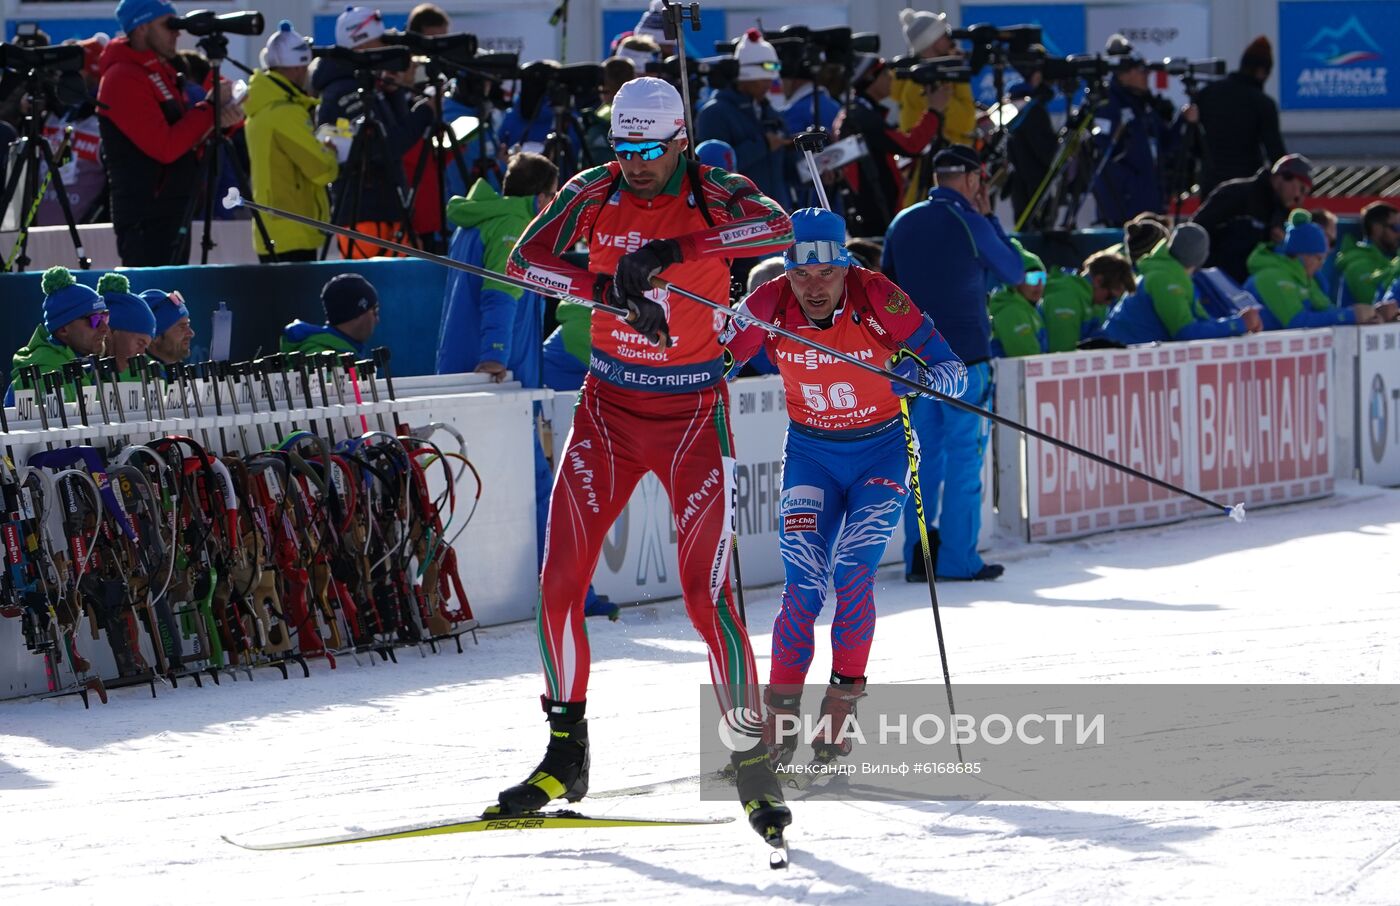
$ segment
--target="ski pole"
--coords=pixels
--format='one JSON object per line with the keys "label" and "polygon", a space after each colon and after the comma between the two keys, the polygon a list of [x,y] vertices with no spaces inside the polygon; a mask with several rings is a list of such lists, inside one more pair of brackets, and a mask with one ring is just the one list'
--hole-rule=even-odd
{"label": "ski pole", "polygon": [[359,377],[356,367],[356,361],[353,353],[343,353],[340,357],[341,365],[348,377],[357,409],[357,414],[361,424],[362,432],[370,431],[367,419],[360,410],[364,403],[359,384]]}
{"label": "ski pole", "polygon": [[[377,369],[383,373],[388,398],[391,403],[398,401],[393,387],[391,371],[389,367],[390,353],[389,348],[381,346],[370,351]],[[400,422],[399,416],[394,407],[391,407],[391,417],[395,434],[409,434],[408,426]],[[377,394],[375,398],[378,401]]]}
{"label": "ski pole", "polygon": [[211,387],[216,416],[219,420],[218,433],[221,442],[220,455],[227,455],[230,449],[227,441],[226,432],[222,422],[222,396],[216,368],[216,363],[211,359],[198,366],[198,371],[202,376],[203,380]]}
{"label": "ski pole", "polygon": [[326,437],[321,432],[316,419],[309,414],[315,407],[310,388],[310,380],[305,356],[297,351],[284,355],[289,367],[295,369],[300,378],[302,394],[304,399],[305,406],[308,411],[308,423],[312,433],[318,437]]}
{"label": "ski pole", "polygon": [[[380,398],[377,385],[376,368],[374,359],[362,359],[357,363],[360,376],[364,377],[369,387],[372,401],[376,404],[380,403]],[[380,433],[389,433],[386,428],[382,411],[376,411],[376,418]]]}
{"label": "ski pole", "polygon": [[293,221],[327,233],[365,241],[408,257],[412,257],[541,294],[580,303],[627,320],[632,315],[628,309],[569,294],[552,287],[469,264],[399,243],[281,209],[255,202],[241,196],[236,187],[231,187],[222,202],[226,209],[242,206]]}
{"label": "ski pole", "polygon": [[[915,435],[910,417],[909,402],[906,397],[900,397],[901,418],[906,442],[906,448],[910,469],[910,488],[916,510],[925,567],[940,657],[948,703],[950,720],[956,716],[950,675],[936,589],[935,568],[931,550],[919,475],[919,455],[916,448]],[[954,740],[960,763],[964,760],[960,742]]]}
{"label": "ski pole", "polygon": [[1191,499],[1229,516],[1238,523],[1245,520],[1245,504],[1239,503],[1232,506],[1220,503],[1137,469],[1113,461],[1093,452],[952,396],[942,393],[931,387],[815,341],[785,327],[758,319],[658,278],[652,280],[654,287],[693,301],[733,317],[740,323],[746,323],[798,342],[815,351],[880,376],[895,383],[970,413],[980,416],[1044,442],[1080,455],[1102,465],[1112,468]]}

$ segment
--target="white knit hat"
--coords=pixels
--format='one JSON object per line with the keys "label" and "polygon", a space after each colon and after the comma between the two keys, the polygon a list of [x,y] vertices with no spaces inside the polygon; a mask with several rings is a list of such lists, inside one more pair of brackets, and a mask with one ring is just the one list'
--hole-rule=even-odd
{"label": "white knit hat", "polygon": [[733,54],[739,65],[738,81],[771,80],[778,77],[778,57],[774,46],[764,39],[761,32],[757,28],[749,30],[737,40]]}
{"label": "white knit hat", "polygon": [[950,32],[946,14],[905,8],[900,11],[900,22],[907,42],[912,52],[917,55]]}
{"label": "white knit hat", "polygon": [[614,140],[647,141],[651,140],[662,141],[685,135],[685,113],[682,99],[678,91],[668,83],[655,77],[641,77],[625,83],[615,95],[611,110],[611,130]]}
{"label": "white knit hat", "polygon": [[284,19],[279,23],[278,30],[270,35],[260,55],[260,61],[263,68],[284,67],[294,67],[308,65],[312,59],[311,42],[294,30],[290,21]]}
{"label": "white knit hat", "polygon": [[385,33],[385,27],[379,10],[366,7],[348,7],[337,18],[335,26],[335,44],[345,48],[354,49],[370,41],[380,37]]}
{"label": "white knit hat", "polygon": [[663,0],[651,0],[648,10],[642,16],[633,30],[632,35],[649,37],[656,41],[658,45],[668,45],[676,43],[666,38],[664,28]]}

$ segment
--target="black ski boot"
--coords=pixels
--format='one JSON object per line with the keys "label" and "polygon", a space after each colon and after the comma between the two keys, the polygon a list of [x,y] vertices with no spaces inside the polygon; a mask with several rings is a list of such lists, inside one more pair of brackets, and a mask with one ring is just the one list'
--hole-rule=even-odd
{"label": "black ski boot", "polygon": [[852,742],[841,733],[846,722],[856,716],[856,705],[859,699],[865,697],[866,677],[846,677],[833,672],[821,705],[818,738],[813,740],[814,761],[828,764],[851,753]]}
{"label": "black ski boot", "polygon": [[782,839],[783,829],[791,823],[792,818],[790,810],[785,803],[783,792],[770,760],[767,746],[760,744],[745,752],[735,752],[730,758],[736,772],[736,783],[739,799],[754,830],[770,842]]}
{"label": "black ski boot", "polygon": [[792,763],[799,739],[800,733],[790,728],[786,721],[780,722],[783,717],[797,718],[800,714],[800,705],[802,694],[802,686],[768,686],[764,693],[765,716],[763,732],[763,743],[768,749],[770,760],[775,766],[786,766]]}
{"label": "black ski boot", "polygon": [[588,789],[590,760],[584,702],[559,702],[542,698],[544,709],[549,716],[550,738],[544,758],[528,780],[501,792],[498,797],[498,806],[488,809],[488,814],[519,815],[540,810],[552,800],[562,798],[570,802],[577,802],[586,796]]}

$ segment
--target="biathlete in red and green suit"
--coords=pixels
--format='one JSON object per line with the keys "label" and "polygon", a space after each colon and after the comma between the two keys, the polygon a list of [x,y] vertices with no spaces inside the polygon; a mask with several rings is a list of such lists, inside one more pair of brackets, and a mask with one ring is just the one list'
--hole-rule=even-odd
{"label": "biathlete in red and green suit", "polygon": [[[612,106],[611,130],[617,161],[576,174],[526,229],[510,258],[510,274],[551,289],[629,309],[629,321],[596,310],[592,315],[590,363],[552,492],[537,621],[546,685],[543,701],[552,733],[545,758],[528,780],[499,794],[500,811],[516,814],[536,810],[558,797],[576,801],[587,793],[589,759],[585,712],[591,653],[584,625],[584,596],[607,534],[645,472],[656,473],[669,497],[676,521],[680,578],[687,614],[709,649],[710,673],[724,713],[747,708],[755,747],[735,755],[739,796],[755,828],[786,825],[791,818],[758,736],[761,705],[750,640],[735,610],[730,583],[732,456],[720,335],[728,317],[700,304],[650,288],[655,275],[712,300],[728,301],[731,258],[775,254],[792,243],[791,223],[781,208],[742,176],[687,161],[683,103],[675,89],[660,79],[642,78],[624,84]],[[572,266],[560,257],[582,240],[589,248],[589,270]]]}

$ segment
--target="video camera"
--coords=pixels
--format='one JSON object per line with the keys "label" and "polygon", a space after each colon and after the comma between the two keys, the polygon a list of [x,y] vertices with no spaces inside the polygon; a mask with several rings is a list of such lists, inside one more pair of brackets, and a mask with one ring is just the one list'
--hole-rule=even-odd
{"label": "video camera", "polygon": [[363,74],[380,71],[401,72],[409,69],[412,64],[410,51],[404,47],[384,47],[361,50],[354,50],[334,45],[328,46],[315,46],[311,48],[313,57],[333,60],[347,65],[357,73]]}
{"label": "video camera", "polygon": [[585,106],[595,98],[602,82],[603,72],[601,65],[593,63],[578,63],[565,66],[553,60],[532,61],[519,68],[520,87],[518,95],[521,113],[531,120],[538,112],[541,103],[546,99],[558,111]]}
{"label": "video camera", "polygon": [[53,73],[78,72],[83,68],[85,56],[83,48],[75,44],[44,46],[27,45],[17,42],[0,44],[0,68],[11,70],[24,74],[44,72]]}
{"label": "video camera", "polygon": [[788,25],[775,32],[765,32],[764,36],[774,47],[778,55],[783,76],[813,78],[824,65],[835,65],[849,73],[854,67],[857,55],[863,53],[878,53],[880,46],[878,33],[853,33],[849,26],[839,26],[817,29],[801,25]]}
{"label": "video camera", "polygon": [[233,34],[247,36],[261,35],[264,30],[264,19],[261,13],[254,11],[244,11],[216,14],[210,10],[195,10],[182,17],[177,17],[171,20],[170,27],[197,37],[204,37],[217,34]]}
{"label": "video camera", "polygon": [[1184,79],[1219,78],[1227,75],[1227,65],[1223,59],[1217,58],[1196,61],[1170,57],[1158,62],[1147,63],[1148,70],[1163,72],[1169,75]]}
{"label": "video camera", "polygon": [[413,54],[460,64],[475,57],[479,49],[479,43],[476,35],[464,32],[435,36],[429,36],[411,32],[386,32],[381,39],[385,45],[408,48]]}
{"label": "video camera", "polygon": [[[733,86],[739,74],[739,63],[731,56],[717,56],[690,60],[689,72],[693,95],[704,83],[716,90],[722,90]],[[679,56],[673,55],[661,61],[649,61],[645,67],[645,74],[661,78],[677,86],[680,84],[681,72]]]}
{"label": "video camera", "polygon": [[896,78],[908,80],[920,85],[935,85],[945,83],[967,83],[971,81],[974,70],[967,60],[957,56],[946,56],[919,61],[910,60],[894,67],[894,74]]}
{"label": "video camera", "polygon": [[1028,54],[1032,46],[1042,43],[1042,30],[1040,26],[1024,24],[1000,27],[987,23],[981,23],[964,28],[951,30],[949,36],[955,40],[964,40],[970,43],[969,66],[974,73],[991,64],[1007,65],[1011,56]]}

